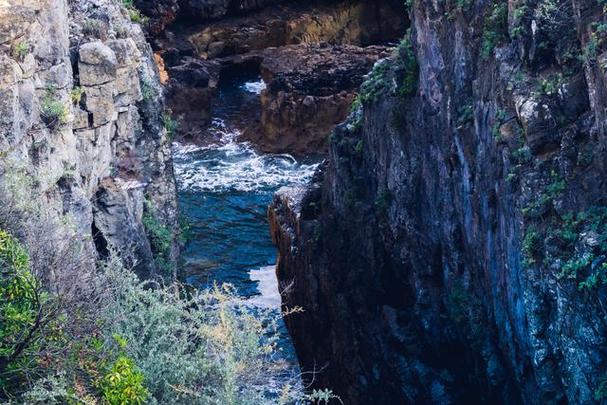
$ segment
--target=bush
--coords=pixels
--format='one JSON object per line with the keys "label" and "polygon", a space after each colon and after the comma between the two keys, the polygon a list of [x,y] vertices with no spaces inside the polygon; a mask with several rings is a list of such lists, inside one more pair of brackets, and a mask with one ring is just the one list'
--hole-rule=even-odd
{"label": "bush", "polygon": [[12,46],[11,53],[13,58],[19,61],[23,61],[25,57],[29,54],[30,50],[30,48],[28,44],[24,41],[19,41],[21,42],[18,42]]}
{"label": "bush", "polygon": [[128,343],[125,347],[125,354],[132,358],[145,376],[146,384],[152,398],[159,403],[184,404],[252,404],[265,403],[281,394],[287,402],[308,399],[297,387],[297,383],[280,375],[285,373],[279,362],[280,358],[276,345],[277,337],[276,313],[248,308],[238,299],[233,288],[227,285],[215,287],[207,291],[190,290],[185,285],[175,284],[165,286],[149,281],[141,283],[133,273],[125,272],[119,264],[109,264],[107,273],[113,287],[112,304],[103,316],[106,341],[111,343],[116,340],[108,334],[118,334]]}
{"label": "bush", "polygon": [[143,15],[140,10],[138,10],[135,6],[133,2],[133,0],[123,0],[122,3],[126,10],[132,22],[143,24],[147,23],[148,19],[148,18]]}
{"label": "bush", "polygon": [[169,113],[164,113],[162,117],[163,125],[167,133],[168,139],[172,139],[176,132],[179,128],[179,122],[173,118],[172,117]]}
{"label": "bush", "polygon": [[31,352],[35,345],[42,326],[42,320],[38,313],[44,298],[38,293],[38,284],[30,272],[29,257],[26,250],[7,232],[0,230],[0,389],[6,389],[12,384],[22,379],[27,369],[31,368],[31,364],[34,360]]}
{"label": "bush", "polygon": [[49,129],[54,129],[68,122],[67,121],[69,112],[67,106],[57,97],[55,89],[51,87],[49,87],[41,101],[40,111],[42,119]]}
{"label": "bush", "polygon": [[143,404],[148,396],[148,392],[144,385],[144,375],[136,367],[132,359],[122,353],[113,364],[108,372],[103,378],[101,388],[103,399],[112,405],[134,405]]}
{"label": "bush", "polygon": [[155,214],[151,201],[146,200],[144,213],[142,219],[143,224],[147,233],[157,266],[166,273],[170,274],[173,269],[173,266],[171,262],[171,248],[173,241],[173,235],[171,231],[168,227],[161,223]]}
{"label": "bush", "polygon": [[495,3],[493,7],[491,14],[486,17],[481,50],[481,57],[484,59],[488,59],[492,55],[494,50],[498,43],[506,38],[507,31],[508,3]]}
{"label": "bush", "polygon": [[79,104],[85,91],[82,87],[75,87],[70,91],[70,96],[72,103],[76,105]]}
{"label": "bush", "polygon": [[398,92],[399,96],[406,98],[415,94],[417,89],[419,72],[419,68],[410,37],[410,33],[407,34],[400,43],[397,49],[397,61],[399,73],[398,79],[399,85]]}

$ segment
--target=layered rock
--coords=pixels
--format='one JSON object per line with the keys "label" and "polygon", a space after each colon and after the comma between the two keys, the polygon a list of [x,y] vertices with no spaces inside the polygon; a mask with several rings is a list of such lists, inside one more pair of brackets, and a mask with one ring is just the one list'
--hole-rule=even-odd
{"label": "layered rock", "polygon": [[300,154],[323,152],[326,148],[327,138],[332,129],[348,116],[352,103],[364,76],[378,59],[389,55],[388,48],[376,46],[364,48],[353,46],[334,46],[311,44],[269,49],[262,53],[261,74],[268,87],[261,93],[261,116],[260,125],[246,132],[245,137],[267,152],[286,152]]}
{"label": "layered rock", "polygon": [[[82,248],[93,256],[107,254],[110,246],[118,250],[146,276],[158,272],[153,253],[142,219],[145,210],[173,233],[177,232],[177,204],[170,149],[162,122],[162,92],[151,50],[139,26],[131,22],[125,10],[113,2],[102,0],[67,2],[60,0],[40,0],[24,2],[16,0],[0,10],[2,21],[8,26],[1,44],[4,49],[1,59],[3,73],[0,138],[3,187],[17,171],[33,179],[30,198],[44,209],[44,215],[56,217],[56,226],[65,225],[65,232],[77,235]],[[174,242],[169,252],[162,252],[168,262],[176,260],[177,246]]]}
{"label": "layered rock", "polygon": [[231,18],[189,29],[193,32],[188,35],[188,40],[194,47],[198,56],[204,59],[230,56],[268,48],[294,44],[326,42],[332,44],[346,44],[364,46],[393,40],[403,34],[406,21],[402,18],[404,11],[401,3],[386,0],[371,2],[362,0],[353,2],[349,1],[328,5],[315,5],[295,4],[279,7],[274,7],[243,17]]}
{"label": "layered rock", "polygon": [[[223,71],[241,65],[245,70],[256,69],[264,60],[268,66],[268,72],[286,61],[290,57],[296,57],[302,64],[307,59],[318,61],[322,58],[313,56],[321,48],[305,47],[294,48],[287,45],[324,43],[365,45],[393,40],[404,33],[403,5],[399,2],[388,0],[377,2],[359,0],[355,1],[325,2],[304,4],[292,3],[282,6],[273,6],[241,16],[227,17],[212,22],[194,23],[195,19],[184,20],[154,38],[159,63],[166,68],[168,85],[167,104],[180,119],[182,126],[179,130],[179,136],[198,141],[204,125],[210,122],[212,101],[216,93],[216,86]],[[323,122],[323,138],[334,125],[345,118],[353,97],[353,89],[359,85],[362,70],[368,70],[370,60],[376,51],[370,49],[358,64],[366,69],[351,69],[355,58],[347,56],[347,52],[322,48],[322,55],[336,64],[338,60],[355,76],[351,81],[356,84],[344,86],[342,81],[334,86],[332,100],[323,100],[319,106],[311,105],[309,97],[303,108],[300,100],[283,100],[297,105],[290,107],[286,105],[277,106],[274,94],[265,99],[269,110],[263,125],[268,130],[259,135],[255,134],[256,128],[249,131],[250,139],[263,138],[263,133],[293,133],[298,136],[295,126],[300,125],[304,115],[309,116],[313,110],[322,111],[308,127],[311,134],[310,145],[320,146],[315,151],[323,149],[324,143],[313,127]],[[288,108],[281,119],[295,120],[289,124],[272,121],[278,118],[276,108]],[[272,148],[270,139],[263,143],[266,150],[285,150],[286,143]],[[238,8],[247,11],[261,8],[265,3],[261,2]],[[307,151],[305,146],[296,146],[296,152]],[[320,71],[315,73],[308,67],[310,75],[320,77]],[[358,50],[353,53],[360,56],[365,52]],[[222,16],[225,10],[218,13],[215,17]],[[281,56],[284,46],[286,56]],[[227,14],[239,14],[233,10]],[[251,116],[252,122],[257,117]]]}
{"label": "layered rock", "polygon": [[[304,372],[315,372],[312,387],[331,387],[344,403],[449,403],[453,402],[544,403],[591,403],[605,399],[607,325],[604,310],[606,293],[607,187],[605,183],[605,81],[599,67],[606,54],[604,34],[595,29],[606,21],[600,4],[592,2],[482,2],[459,7],[422,0],[411,2],[412,42],[419,68],[419,86],[411,91],[405,46],[396,58],[378,65],[364,87],[364,106],[337,129],[330,145],[330,157],[307,190],[281,191],[269,211],[273,235],[281,254],[277,268],[285,309],[299,307],[303,310],[286,318]],[[575,56],[583,52],[584,64]]]}

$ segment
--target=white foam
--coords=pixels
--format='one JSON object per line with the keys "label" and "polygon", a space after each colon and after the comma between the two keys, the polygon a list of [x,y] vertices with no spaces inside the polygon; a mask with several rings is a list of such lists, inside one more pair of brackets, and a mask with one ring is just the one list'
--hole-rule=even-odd
{"label": "white foam", "polygon": [[275,271],[275,266],[268,266],[249,271],[249,276],[252,281],[256,281],[258,283],[257,288],[260,293],[260,295],[253,296],[247,300],[252,305],[263,308],[280,309],[281,303],[281,298],[279,292],[278,283]]}
{"label": "white foam", "polygon": [[188,145],[175,142],[173,148],[175,172],[181,190],[218,192],[223,191],[244,191],[248,192],[270,188],[303,184],[307,183],[312,177],[318,164],[302,164],[288,154],[258,154],[249,142],[237,142],[238,131],[229,129],[223,120],[215,119],[212,123],[209,131],[219,135],[220,143],[204,146]]}
{"label": "white foam", "polygon": [[262,80],[258,80],[260,81],[252,82],[247,82],[242,85],[241,88],[246,91],[250,93],[258,94],[259,95],[267,87],[265,82]]}

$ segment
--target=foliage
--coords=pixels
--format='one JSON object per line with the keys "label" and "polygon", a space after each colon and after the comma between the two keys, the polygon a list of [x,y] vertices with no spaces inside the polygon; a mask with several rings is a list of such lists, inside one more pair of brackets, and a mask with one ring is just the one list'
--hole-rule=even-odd
{"label": "foliage", "polygon": [[481,57],[484,59],[488,59],[493,53],[494,49],[501,40],[505,39],[507,31],[507,24],[508,8],[507,3],[501,2],[497,3],[494,3],[491,13],[486,17],[481,50]]}
{"label": "foliage", "polygon": [[143,213],[142,221],[151,244],[152,252],[154,253],[156,262],[159,268],[167,273],[170,273],[172,269],[171,260],[171,248],[173,240],[173,235],[170,229],[161,222],[155,214],[154,208],[150,200],[146,200],[144,214]]}
{"label": "foliage", "polygon": [[531,226],[526,231],[525,236],[523,240],[522,249],[524,259],[523,262],[524,267],[529,267],[536,262],[536,257],[539,253],[540,245],[541,241],[541,237],[539,233],[535,227]]}
{"label": "foliage", "polygon": [[474,112],[472,103],[471,102],[463,105],[458,108],[458,113],[457,122],[458,126],[463,126],[469,123],[472,123],[474,118]]}
{"label": "foliage", "polygon": [[522,211],[525,217],[527,218],[540,216],[543,212],[551,206],[555,200],[561,197],[566,188],[566,184],[564,180],[559,178],[555,172],[551,174],[553,181],[542,190],[540,192],[538,197],[533,199],[528,205],[524,207]]}
{"label": "foliage", "polygon": [[[269,384],[279,384],[274,391],[284,393],[288,401],[305,398],[292,381],[281,382],[278,377],[282,371],[278,363],[276,317],[269,311],[251,309],[240,303],[231,286],[218,286],[206,291],[191,291],[179,284],[165,286],[150,282],[141,282],[133,275],[116,266],[107,270],[114,286],[111,308],[103,315],[107,329],[127,340],[125,354],[134,360],[145,377],[150,395],[159,403],[186,404],[249,404],[266,403],[271,395]],[[107,341],[114,341],[114,337],[106,336]]]}
{"label": "foliage", "polygon": [[157,95],[157,92],[152,83],[146,80],[142,80],[141,85],[141,92],[143,99],[145,102],[149,102],[153,100]]}
{"label": "foliage", "polygon": [[562,85],[564,80],[562,73],[557,73],[559,74],[554,74],[549,76],[545,78],[540,79],[540,89],[541,93],[550,96],[556,95],[559,89]]}
{"label": "foliage", "polygon": [[529,12],[529,8],[526,4],[522,3],[517,5],[514,9],[512,13],[512,28],[509,34],[513,37],[522,37],[525,32],[525,27],[527,16]]}
{"label": "foliage", "polygon": [[136,367],[132,359],[121,353],[115,361],[108,372],[103,378],[101,385],[101,390],[103,399],[112,405],[134,405],[143,404],[148,396],[148,392],[144,385],[144,375]]}
{"label": "foliage", "polygon": [[163,125],[167,133],[168,139],[172,139],[174,135],[179,128],[180,125],[178,121],[173,118],[172,118],[171,114],[167,112],[168,113],[164,113],[162,117]]}
{"label": "foliage", "polygon": [[70,93],[70,96],[72,103],[76,105],[79,104],[81,100],[84,93],[84,89],[81,87],[77,86],[72,89]]}
{"label": "foliage", "polygon": [[82,32],[84,35],[99,39],[106,39],[107,34],[101,21],[96,19],[89,18],[83,23],[82,28]]}
{"label": "foliage", "polygon": [[128,14],[131,21],[136,23],[143,24],[147,24],[148,18],[142,14],[140,10],[135,7],[133,0],[122,0],[122,3]]}
{"label": "foliage", "polygon": [[606,399],[607,399],[607,374],[604,374],[601,378],[599,382],[599,386],[597,388],[594,393],[594,399],[597,401],[602,401]]}
{"label": "foliage", "polygon": [[30,346],[38,337],[40,320],[38,313],[43,298],[39,296],[37,282],[31,274],[28,254],[18,241],[5,231],[0,230],[0,383],[0,389],[22,376],[21,368],[29,368],[33,359],[30,352]]}
{"label": "foliage", "polygon": [[360,89],[360,99],[363,103],[374,102],[378,100],[379,96],[390,91],[393,86],[388,78],[388,74],[390,70],[390,61],[385,59],[377,62],[374,66],[372,70],[367,76]]}
{"label": "foliage", "polygon": [[42,97],[40,109],[41,117],[49,129],[54,129],[67,122],[69,112],[67,106],[59,99],[54,87],[50,86],[46,89],[45,95]]}
{"label": "foliage", "polygon": [[397,48],[392,59],[384,59],[377,62],[370,73],[366,76],[365,80],[361,86],[359,94],[359,99],[363,104],[377,101],[381,95],[387,95],[392,94],[396,89],[396,94],[403,98],[408,98],[416,92],[417,88],[419,69],[416,58],[410,38],[410,34],[407,33]]}
{"label": "foliage", "polygon": [[13,58],[19,61],[23,61],[25,57],[29,54],[30,50],[30,47],[27,42],[23,41],[19,41],[13,45],[11,49],[11,53]]}
{"label": "foliage", "polygon": [[357,95],[353,101],[351,107],[349,121],[351,130],[355,131],[360,128],[363,122],[364,116],[362,101],[360,95]]}
{"label": "foliage", "polygon": [[410,37],[410,33],[407,34],[400,43],[397,49],[397,63],[398,69],[397,71],[398,75],[397,79],[398,83],[398,95],[401,97],[406,98],[415,94],[417,88],[419,72],[419,68]]}

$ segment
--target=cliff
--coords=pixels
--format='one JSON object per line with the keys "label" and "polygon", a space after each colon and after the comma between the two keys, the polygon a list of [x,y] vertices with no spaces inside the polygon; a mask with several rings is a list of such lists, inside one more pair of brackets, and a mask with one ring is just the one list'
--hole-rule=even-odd
{"label": "cliff", "polygon": [[329,157],[308,189],[279,191],[269,211],[273,237],[280,251],[277,269],[285,309],[300,307],[304,310],[285,318],[304,371],[316,371],[312,387],[331,387],[345,403],[462,403],[494,401],[500,403],[591,403],[605,399],[607,361],[606,272],[607,248],[606,153],[605,13],[601,2],[572,0],[436,2],[413,0],[409,8],[410,44],[405,40],[393,57],[378,63],[361,88],[360,106],[331,136]]}
{"label": "cliff", "polygon": [[[163,125],[163,100],[158,73],[151,50],[137,21],[141,18],[137,11],[110,0],[80,1],[52,0],[14,1],[1,6],[0,64],[2,73],[0,112],[0,180],[4,201],[9,201],[16,211],[9,221],[12,227],[27,240],[27,232],[44,233],[43,222],[49,223],[58,236],[48,242],[51,246],[72,238],[89,259],[108,255],[111,248],[117,249],[129,264],[135,264],[141,275],[160,273],[172,276],[178,249],[175,239],[177,232],[177,204],[169,141]],[[157,241],[159,228],[166,231],[166,244],[161,246]]]}

